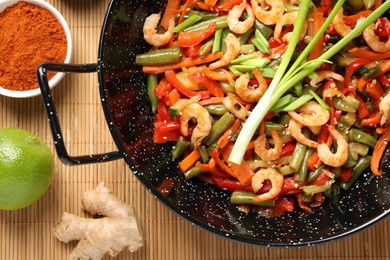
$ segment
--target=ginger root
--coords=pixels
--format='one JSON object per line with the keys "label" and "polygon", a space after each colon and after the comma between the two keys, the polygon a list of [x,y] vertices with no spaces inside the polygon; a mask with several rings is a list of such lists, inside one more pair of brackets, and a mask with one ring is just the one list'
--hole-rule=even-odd
{"label": "ginger root", "polygon": [[121,201],[101,182],[95,190],[87,191],[82,198],[82,207],[87,211],[93,215],[98,214],[105,217],[99,218],[85,218],[76,216],[65,212],[62,217],[62,221],[54,230],[54,235],[61,241],[66,243],[73,240],[79,240],[78,244],[74,250],[70,254],[69,259],[101,259],[107,252],[113,257],[122,251],[126,246],[132,252],[136,251],[143,246],[144,242],[143,235],[138,221],[133,208]]}

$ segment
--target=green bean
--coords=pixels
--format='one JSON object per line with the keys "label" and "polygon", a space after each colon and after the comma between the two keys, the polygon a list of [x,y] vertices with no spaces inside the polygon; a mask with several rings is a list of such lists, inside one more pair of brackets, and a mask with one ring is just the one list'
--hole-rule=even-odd
{"label": "green bean", "polygon": [[241,34],[238,36],[237,37],[238,41],[239,39],[240,45],[242,45],[246,44],[249,38],[252,34],[253,33],[253,29],[251,27],[248,31],[243,34]]}
{"label": "green bean", "polygon": [[214,44],[214,40],[212,39],[213,40],[209,40],[204,43],[200,48],[198,52],[199,57],[200,56],[204,56],[208,54],[212,53],[213,46]]}
{"label": "green bean", "polygon": [[204,142],[205,144],[210,146],[211,145],[219,139],[223,134],[233,123],[235,119],[234,115],[228,112],[227,112],[213,124],[210,134],[205,138]]}
{"label": "green bean", "polygon": [[343,167],[348,168],[354,167],[357,163],[357,162],[353,157],[349,151],[348,154],[347,160],[344,164]]}
{"label": "green bean", "polygon": [[275,130],[279,135],[282,135],[284,130],[285,130],[285,126],[281,124],[276,123],[268,121],[267,121],[265,125],[265,133],[267,136],[271,136],[271,130]]}
{"label": "green bean", "polygon": [[200,145],[199,150],[203,163],[205,163],[209,161],[209,152],[206,146],[202,145],[204,146],[201,146]]}
{"label": "green bean", "polygon": [[[207,20],[211,18],[214,18],[220,15],[216,12],[201,11],[197,11],[197,10],[192,9],[187,12],[187,14],[188,16],[197,15],[201,16],[201,20]],[[179,17],[181,16],[179,15],[178,15]]]}
{"label": "green bean", "polygon": [[[264,54],[269,54],[270,52],[270,47],[268,41],[263,37],[252,38],[252,42],[259,51]],[[261,36],[261,33],[260,34]]]}
{"label": "green bean", "polygon": [[227,45],[225,40],[228,34],[232,33],[231,32],[229,28],[225,28],[222,32],[221,41],[221,49],[220,51],[224,53],[225,53],[227,49]]}
{"label": "green bean", "polygon": [[336,127],[339,130],[344,133],[346,133],[351,126],[355,123],[356,119],[356,114],[354,113],[348,113],[344,115],[340,115],[339,122]]}
{"label": "green bean", "polygon": [[231,61],[231,62],[229,63],[233,65],[242,63],[244,61],[252,59],[256,59],[258,56],[254,54],[248,54],[246,55],[240,55],[236,58]]}
{"label": "green bean", "polygon": [[171,32],[176,33],[177,33],[184,30],[185,29],[191,26],[197,22],[202,19],[202,16],[195,14],[190,16],[189,17],[179,24],[172,29]]}
{"label": "green bean", "polygon": [[220,51],[221,50],[222,40],[222,34],[223,30],[221,29],[219,29],[215,31],[213,45],[212,49],[212,53],[215,53]]}
{"label": "green bean", "polygon": [[338,97],[333,97],[333,103],[335,108],[346,112],[350,112],[355,113],[356,111],[356,109],[354,108],[343,99]]}
{"label": "green bean", "polygon": [[254,28],[260,32],[266,39],[269,39],[273,33],[273,29],[270,27],[262,23],[256,19],[255,18]]}
{"label": "green bean", "polygon": [[307,148],[303,159],[299,169],[294,176],[294,180],[297,182],[301,183],[305,183],[308,173],[308,163],[309,159],[313,153],[315,151],[311,148]]}
{"label": "green bean", "polygon": [[367,145],[373,148],[375,145],[377,141],[376,138],[362,131],[355,128],[351,128],[350,132],[353,140]]}
{"label": "green bean", "polygon": [[148,53],[136,55],[136,64],[141,65],[160,65],[178,62],[178,61],[182,59],[183,55],[181,51],[181,48],[177,46],[169,48],[153,50],[148,52]]}
{"label": "green bean", "polygon": [[313,96],[311,94],[307,94],[303,95],[291,103],[282,110],[287,112],[296,110],[296,109],[305,104],[312,99],[313,99]]}
{"label": "green bean", "polygon": [[175,145],[171,151],[172,158],[174,159],[178,159],[184,152],[185,151],[190,147],[191,143],[188,141],[183,138],[185,137],[180,136],[178,140]]}
{"label": "green bean", "polygon": [[363,171],[370,165],[371,160],[371,156],[367,155],[368,156],[361,157],[357,162],[357,163],[352,170],[352,175],[348,181],[349,182],[341,182],[339,186],[345,190],[349,190],[351,187],[355,182]]}
{"label": "green bean", "polygon": [[249,54],[255,52],[255,46],[252,44],[243,44],[245,45],[240,45],[240,48],[239,53],[242,54]]}
{"label": "green bean", "polygon": [[231,195],[230,202],[233,204],[248,204],[262,206],[273,206],[276,204],[273,202],[268,200],[260,202],[256,202],[253,200],[256,195],[256,194],[252,192],[242,191],[234,191]]}
{"label": "green bean", "polygon": [[296,146],[292,154],[291,159],[290,166],[294,168],[297,172],[298,171],[304,159],[307,148],[307,146],[298,142],[297,142]]}
{"label": "green bean", "polygon": [[297,98],[292,95],[292,94],[288,94],[280,98],[278,102],[274,104],[274,106],[269,110],[277,113],[283,111],[284,108],[297,99]]}
{"label": "green bean", "polygon": [[379,65],[375,63],[375,66],[374,67],[369,69],[364,73],[363,74],[363,78],[366,79],[374,78],[376,76],[380,73],[381,73],[381,69]]}
{"label": "green bean", "polygon": [[313,171],[310,171],[308,174],[307,178],[307,182],[310,183],[312,182],[319,177],[325,167],[325,164],[321,164],[318,168]]}
{"label": "green bean", "polygon": [[325,193],[326,196],[330,199],[330,203],[333,205],[337,205],[339,200],[340,192],[340,187],[338,183],[333,183],[330,189],[328,189]]}
{"label": "green bean", "polygon": [[216,29],[223,29],[228,27],[227,20],[227,15],[223,15],[225,16],[220,16],[208,19],[195,24],[185,29],[185,31],[191,32],[198,31],[203,31],[207,29],[209,25],[215,22],[216,24]]}
{"label": "green bean", "polygon": [[348,145],[348,150],[349,152],[355,160],[357,160],[359,156],[359,155],[364,156],[368,155],[369,149],[368,145],[362,144],[363,143],[354,142],[350,142]]}
{"label": "green bean", "polygon": [[222,104],[212,104],[214,105],[209,105],[205,106],[206,109],[210,114],[215,115],[221,115],[221,116],[227,112],[227,111],[226,107]]}
{"label": "green bean", "polygon": [[155,114],[157,110],[157,106],[159,101],[157,96],[154,91],[156,89],[157,85],[157,74],[147,74],[147,82],[148,96],[151,103],[152,111]]}
{"label": "green bean", "polygon": [[188,170],[184,172],[184,176],[186,180],[189,180],[190,179],[198,176],[205,173],[205,171],[204,171],[199,168],[195,166],[192,167]]}
{"label": "green bean", "polygon": [[285,166],[280,166],[275,168],[278,172],[284,176],[292,174],[296,172],[296,170],[294,168],[289,165],[283,165]]}
{"label": "green bean", "polygon": [[325,184],[321,185],[307,185],[302,187],[302,189],[305,195],[315,195],[313,194],[324,192],[331,188],[332,184],[332,181],[327,181]]}
{"label": "green bean", "polygon": [[364,4],[362,0],[346,0],[346,3],[350,6],[355,10],[357,11],[361,9],[362,8]]}

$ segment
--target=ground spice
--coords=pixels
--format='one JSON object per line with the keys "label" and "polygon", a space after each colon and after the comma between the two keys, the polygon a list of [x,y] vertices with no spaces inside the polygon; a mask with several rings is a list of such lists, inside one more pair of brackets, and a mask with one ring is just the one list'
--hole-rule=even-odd
{"label": "ground spice", "polygon": [[[0,86],[7,89],[14,90],[28,90],[38,88],[36,74],[36,70],[39,64],[43,62],[64,62],[67,51],[67,42],[65,33],[59,21],[48,11],[42,7],[21,1],[16,4],[5,9],[0,15]],[[48,74],[49,80],[56,74]]]}

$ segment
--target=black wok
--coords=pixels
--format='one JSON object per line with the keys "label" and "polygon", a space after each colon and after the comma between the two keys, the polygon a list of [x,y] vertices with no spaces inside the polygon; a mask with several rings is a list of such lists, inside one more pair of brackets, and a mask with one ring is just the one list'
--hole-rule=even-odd
{"label": "black wok", "polygon": [[[309,245],[341,238],[363,229],[387,216],[390,210],[390,182],[389,169],[385,168],[385,174],[382,178],[375,177],[368,171],[362,175],[355,186],[348,192],[342,193],[340,204],[335,206],[325,203],[311,214],[298,210],[273,219],[266,219],[254,213],[246,214],[238,211],[236,207],[229,203],[229,193],[198,180],[185,181],[177,165],[177,161],[173,160],[170,155],[171,145],[158,145],[153,143],[153,124],[154,118],[148,98],[145,77],[139,67],[135,65],[135,55],[146,51],[150,47],[143,41],[142,28],[144,19],[149,15],[163,10],[165,2],[146,0],[112,0],[109,5],[103,25],[99,50],[96,64],[73,65],[65,64],[42,64],[37,71],[43,98],[49,119],[57,152],[62,162],[70,165],[101,162],[123,158],[133,172],[149,191],[168,207],[182,217],[200,227],[217,235],[237,241],[264,246],[298,246]],[[98,74],[102,105],[109,128],[119,151],[102,154],[71,157],[66,150],[52,97],[47,83],[46,72],[53,71],[92,73]],[[388,155],[383,159],[387,160]]]}

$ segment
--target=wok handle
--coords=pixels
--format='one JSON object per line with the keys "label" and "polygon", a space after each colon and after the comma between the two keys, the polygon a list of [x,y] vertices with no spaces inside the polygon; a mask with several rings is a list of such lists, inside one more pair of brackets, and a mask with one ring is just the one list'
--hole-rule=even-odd
{"label": "wok handle", "polygon": [[98,64],[84,64],[80,65],[72,64],[44,63],[37,68],[37,75],[43,101],[48,117],[52,133],[57,154],[63,163],[69,165],[76,165],[94,163],[105,162],[123,158],[119,151],[115,151],[106,153],[89,155],[71,156],[67,153],[59,121],[55,107],[54,101],[51,94],[47,77],[47,71],[81,73],[86,73],[97,72],[98,68]]}

